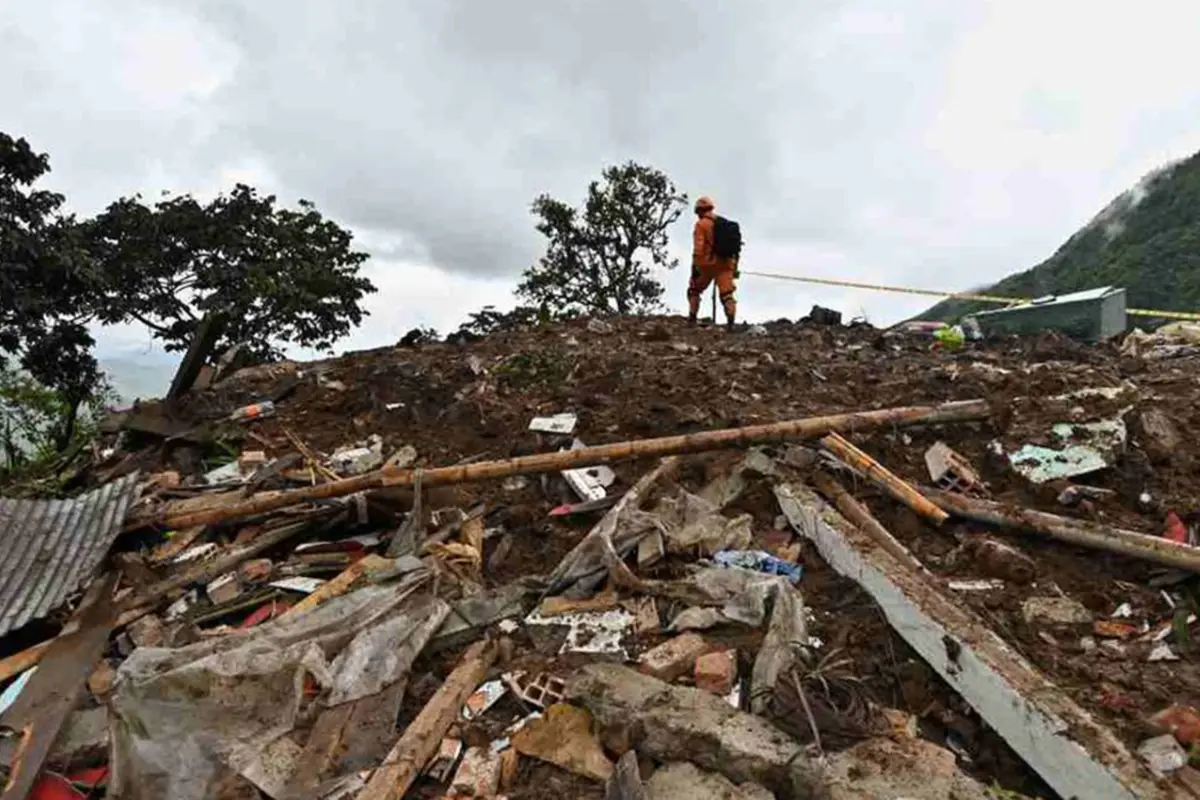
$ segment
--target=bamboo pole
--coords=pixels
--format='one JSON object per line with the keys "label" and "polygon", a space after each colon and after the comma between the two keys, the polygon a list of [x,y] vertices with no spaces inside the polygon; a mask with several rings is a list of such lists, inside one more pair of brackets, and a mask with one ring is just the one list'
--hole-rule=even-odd
{"label": "bamboo pole", "polygon": [[821,444],[840,459],[865,474],[867,478],[897,500],[928,519],[935,525],[941,526],[948,518],[948,514],[922,495],[915,489],[870,456],[858,448],[834,431],[821,440]]}
{"label": "bamboo pole", "polygon": [[821,471],[815,471],[812,476],[812,480],[817,489],[832,501],[839,511],[882,548],[903,564],[916,571],[929,574],[924,565],[873,516],[868,509],[856,500],[835,478]]}
{"label": "bamboo pole", "polygon": [[411,485],[418,473],[424,487],[484,481],[516,475],[540,474],[630,460],[744,447],[776,441],[819,437],[834,431],[851,431],[875,428],[886,425],[901,426],[985,420],[989,415],[987,401],[971,400],[931,406],[919,406],[840,414],[768,424],[644,440],[638,440],[474,464],[428,469],[386,469],[320,485],[283,492],[268,492],[236,505],[188,513],[173,513],[169,506],[163,514],[153,517],[135,518],[126,528],[161,525],[176,529],[243,518],[314,500],[338,497],[382,487]]}
{"label": "bamboo pole", "polygon": [[452,725],[459,715],[466,700],[486,676],[487,672],[497,655],[497,648],[491,640],[482,640],[468,649],[457,666],[397,741],[381,765],[357,796],[358,800],[401,800],[419,773],[433,756]]}
{"label": "bamboo pole", "polygon": [[939,490],[926,490],[930,497],[944,509],[960,517],[1012,530],[1038,534],[1074,545],[1141,559],[1162,565],[1200,573],[1200,548],[1129,530],[1101,525],[1028,509],[1016,508],[997,502],[967,497]]}

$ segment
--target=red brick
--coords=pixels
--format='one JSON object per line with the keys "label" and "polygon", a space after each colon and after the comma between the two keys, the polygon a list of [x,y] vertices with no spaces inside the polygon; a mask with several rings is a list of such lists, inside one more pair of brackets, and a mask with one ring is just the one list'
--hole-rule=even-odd
{"label": "red brick", "polygon": [[737,654],[735,649],[703,655],[696,660],[694,674],[694,682],[696,687],[705,690],[722,697],[728,695],[732,690],[737,678]]}
{"label": "red brick", "polygon": [[273,562],[269,559],[252,559],[243,563],[239,569],[242,580],[251,583],[256,583],[264,581],[270,577],[273,570]]}
{"label": "red brick", "polygon": [[701,635],[694,633],[685,633],[659,645],[643,654],[639,659],[639,671],[653,676],[668,683],[692,671],[697,658],[712,650],[709,644]]}

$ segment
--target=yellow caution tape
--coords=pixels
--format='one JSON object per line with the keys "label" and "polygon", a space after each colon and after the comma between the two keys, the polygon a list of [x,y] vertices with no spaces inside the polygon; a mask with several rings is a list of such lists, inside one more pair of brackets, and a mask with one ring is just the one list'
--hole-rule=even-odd
{"label": "yellow caution tape", "polygon": [[[742,269],[741,274],[822,285],[918,295],[958,300],[968,300],[1013,305],[1030,302],[1031,298],[1007,297],[966,292],[950,292],[873,284],[851,281],[807,277],[752,271]],[[1133,308],[1125,310],[1128,315],[1197,321],[1200,321],[1200,313],[1184,312]]]}

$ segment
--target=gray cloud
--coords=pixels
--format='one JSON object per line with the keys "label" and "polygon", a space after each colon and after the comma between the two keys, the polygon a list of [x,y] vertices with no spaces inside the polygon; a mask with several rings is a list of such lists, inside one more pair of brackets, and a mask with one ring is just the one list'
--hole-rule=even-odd
{"label": "gray cloud", "polygon": [[[1192,81],[1200,55],[1190,44],[1198,14],[1190,0],[1165,0],[1149,12],[1068,0],[1050,6],[1031,0],[890,3],[879,0],[724,2],[720,0],[404,1],[362,0],[113,0],[102,10],[82,0],[17,5],[0,24],[0,68],[22,80],[0,85],[6,123],[52,153],[56,183],[83,209],[129,191],[215,191],[242,177],[290,201],[304,196],[354,231],[378,259],[370,273],[382,283],[373,316],[352,344],[382,343],[417,323],[447,328],[483,299],[505,304],[514,278],[539,252],[528,204],[541,191],[576,200],[603,165],[631,158],[660,166],[690,195],[709,194],[746,229],[748,268],[951,289],[977,285],[1038,261],[1147,170],[1196,149],[1200,96]],[[833,304],[883,320],[916,311],[924,300],[745,280],[742,305],[751,317],[802,314],[812,301]],[[667,277],[671,303],[682,305],[682,270]],[[687,220],[675,231],[679,250],[687,247]]]}

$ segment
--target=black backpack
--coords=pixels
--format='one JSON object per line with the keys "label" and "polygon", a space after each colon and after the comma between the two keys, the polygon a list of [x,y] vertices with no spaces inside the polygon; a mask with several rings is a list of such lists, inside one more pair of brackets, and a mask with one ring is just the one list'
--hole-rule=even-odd
{"label": "black backpack", "polygon": [[715,257],[722,259],[737,259],[740,255],[743,243],[739,224],[735,221],[719,216],[714,216],[714,225],[713,252]]}

